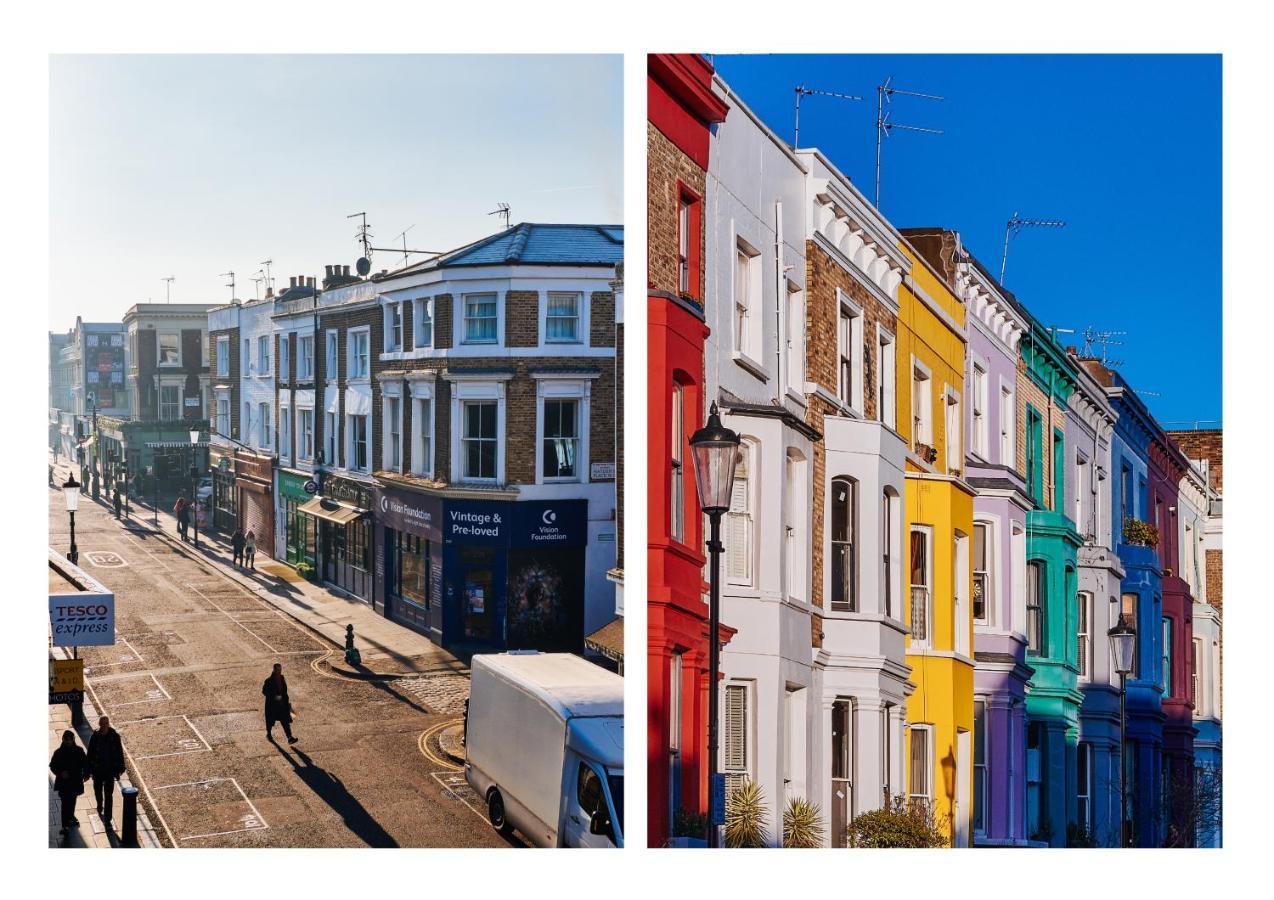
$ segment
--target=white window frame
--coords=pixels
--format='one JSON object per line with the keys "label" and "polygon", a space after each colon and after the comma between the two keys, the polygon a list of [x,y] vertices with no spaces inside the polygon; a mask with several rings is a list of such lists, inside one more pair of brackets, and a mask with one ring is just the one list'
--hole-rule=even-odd
{"label": "white window frame", "polygon": [[[828,611],[835,613],[857,613],[862,611],[862,584],[861,559],[862,543],[859,526],[863,517],[860,512],[862,486],[860,481],[852,476],[838,474],[827,481],[827,585]],[[846,531],[846,541],[837,542],[833,524],[835,520],[834,509],[837,504],[836,490],[838,483],[845,483],[848,488],[846,501],[848,505]],[[846,598],[840,607],[835,606],[835,582],[836,562],[839,544],[843,544],[847,550],[848,584],[846,590]]]}
{"label": "white window frame", "polygon": [[[345,422],[346,451],[345,468],[350,471],[368,473],[372,470],[372,462],[374,449],[372,439],[372,423],[370,414],[353,414],[345,413]],[[355,424],[355,419],[362,419],[366,421],[364,432],[367,445],[364,457],[366,462],[362,467],[357,464],[358,457]]]}
{"label": "white window frame", "polygon": [[804,398],[806,363],[805,356],[806,334],[806,320],[805,293],[794,281],[786,280],[786,291],[784,315],[785,341],[786,346],[785,363],[788,392],[803,403]]}
{"label": "white window frame", "polygon": [[[724,774],[727,786],[727,794],[741,780],[754,780],[753,766],[755,757],[755,718],[754,683],[748,681],[730,680],[723,683],[721,691],[722,738],[719,751],[720,771]],[[742,704],[742,711],[737,724],[732,721],[731,706],[732,698],[738,698]],[[732,744],[736,727],[742,746],[736,751]]]}
{"label": "white window frame", "polygon": [[970,590],[971,586],[971,536],[956,530],[953,535],[953,627],[954,635],[953,648],[956,654],[972,658],[971,645],[971,630],[972,620]]}
{"label": "white window frame", "polygon": [[[490,289],[489,291],[474,291],[460,294],[456,312],[458,318],[457,343],[462,346],[504,346],[504,309],[505,293]],[[490,340],[471,340],[468,336],[468,327],[469,317],[467,316],[468,304],[470,299],[492,297],[495,307],[495,338]]]}
{"label": "white window frame", "polygon": [[216,373],[217,377],[228,377],[230,373],[229,352],[230,340],[229,336],[218,336],[216,339],[217,371]]}
{"label": "white window frame", "polygon": [[[907,795],[909,799],[922,799],[930,803],[934,802],[934,728],[932,724],[924,723],[912,723],[908,729],[907,766]],[[918,733],[925,735],[924,758],[923,763],[926,784],[923,791],[918,791],[914,781],[915,770],[914,765],[914,741]]]}
{"label": "white window frame", "polygon": [[258,336],[257,341],[258,369],[257,376],[261,378],[268,378],[272,376],[273,372],[271,368],[271,345],[273,338],[272,334]]}
{"label": "white window frame", "polygon": [[[362,326],[355,328],[347,329],[347,382],[369,382],[371,375],[371,355],[370,326]],[[365,339],[367,346],[365,355],[358,353],[356,345],[360,339]],[[360,364],[360,360],[365,360],[365,366]]]}
{"label": "white window frame", "polygon": [[325,381],[331,383],[339,380],[339,329],[327,329],[325,333]]}
{"label": "white window frame", "polygon": [[[591,381],[576,377],[560,378],[538,375],[536,379],[536,402],[535,467],[537,484],[575,483],[588,483],[590,478],[589,433],[591,426]],[[548,477],[544,476],[545,408],[546,401],[574,400],[576,404],[576,476]]]}
{"label": "white window frame", "polygon": [[[400,385],[396,383],[381,385],[382,403],[382,452],[381,469],[385,471],[403,472],[404,448],[402,430],[404,404]],[[398,462],[394,463],[392,456],[395,444],[397,448]],[[391,414],[391,406],[396,406],[396,414]]]}
{"label": "white window frame", "polygon": [[1077,679],[1082,682],[1089,682],[1093,676],[1094,654],[1094,639],[1093,618],[1095,611],[1093,594],[1085,591],[1077,591],[1075,595],[1076,605],[1076,657]]}
{"label": "white window frame", "polygon": [[404,349],[405,319],[401,301],[387,301],[383,307],[383,352],[399,352]]}
{"label": "white window frame", "polygon": [[215,399],[216,408],[215,425],[216,433],[228,437],[230,433],[231,412],[230,407],[231,401],[228,392],[218,392]]}
{"label": "white window frame", "polygon": [[[156,337],[156,363],[159,368],[181,368],[183,355],[182,348],[181,332],[159,331]],[[164,338],[174,338],[176,345],[176,362],[163,362],[163,346]]]}
{"label": "white window frame", "polygon": [[877,420],[896,430],[897,399],[896,394],[897,387],[896,350],[895,336],[878,324],[876,329],[877,341],[877,405]]}
{"label": "white window frame", "polygon": [[763,296],[762,279],[762,263],[760,251],[743,238],[736,235],[735,246],[736,253],[732,289],[732,320],[734,352],[747,360],[753,360],[761,354],[756,351],[759,302]]}
{"label": "white window frame", "polygon": [[281,462],[289,462],[292,458],[291,440],[292,436],[292,412],[289,404],[281,403],[279,409],[278,442],[278,454]]}
{"label": "white window frame", "polygon": [[324,437],[325,465],[340,468],[339,461],[340,443],[339,439],[340,419],[339,411],[335,410],[325,409],[323,413],[324,419]]}
{"label": "white window frame", "polygon": [[[174,384],[160,384],[159,391],[159,417],[160,421],[180,421],[183,417],[183,408],[184,393],[180,385]],[[165,408],[164,391],[172,391],[176,392],[176,399],[175,403],[176,411],[176,416],[165,416],[164,412]]]}
{"label": "white window frame", "polygon": [[962,422],[960,393],[948,384],[944,390],[944,408],[945,420],[944,431],[945,467],[948,473],[960,473],[963,469],[963,459],[961,434]]}
{"label": "white window frame", "polygon": [[[1077,449],[1075,455],[1073,484],[1074,522],[1079,533],[1086,538],[1089,534],[1088,507],[1092,502],[1092,488],[1090,460],[1082,451]],[[1095,526],[1091,533],[1095,536]]]}
{"label": "white window frame", "polygon": [[[742,438],[740,445],[731,505],[726,515],[724,524],[725,562],[724,567],[727,583],[752,587],[755,555],[754,538],[755,532],[756,460],[760,447],[759,443],[749,438]],[[742,479],[739,474],[741,467],[743,471]]]}
{"label": "white window frame", "polygon": [[[970,564],[975,586],[979,572],[983,574],[983,616],[979,619],[976,614],[976,606],[971,596],[970,611],[975,626],[992,626],[996,618],[994,607],[996,592],[996,577],[999,571],[997,567],[998,560],[997,551],[998,522],[989,518],[978,518],[974,520],[970,548]],[[978,529],[982,529],[984,558],[981,562],[984,568],[979,569],[976,551]]]}
{"label": "white window frame", "polygon": [[[841,403],[860,414],[865,416],[865,399],[866,371],[863,336],[865,319],[862,308],[851,300],[850,296],[837,287],[837,326],[836,330],[837,350],[837,397]],[[843,362],[847,357],[849,362],[851,384],[848,392],[844,383]]]}
{"label": "white window frame", "polygon": [[291,344],[290,339],[293,332],[284,332],[279,334],[279,338],[278,357],[280,377],[281,381],[285,383],[289,381],[290,353],[290,348]]}
{"label": "white window frame", "polygon": [[913,451],[920,443],[933,448],[934,434],[933,409],[933,378],[931,369],[913,355],[911,359],[911,435]]}
{"label": "white window frame", "polygon": [[[434,471],[435,433],[435,394],[432,383],[424,381],[414,381],[409,383],[412,419],[411,472],[422,477],[433,477]],[[422,415],[422,407],[428,403],[428,415]]]}
{"label": "white window frame", "polygon": [[692,202],[679,192],[678,199],[678,259],[677,264],[679,293],[686,293],[692,295],[694,286],[690,284],[690,266],[689,261],[690,253],[689,240],[690,210]]}
{"label": "white window frame", "polygon": [[313,381],[314,377],[314,348],[315,340],[313,334],[299,334],[297,341],[298,352],[297,357],[297,382]]}
{"label": "white window frame", "polygon": [[[484,376],[482,380],[473,380],[452,376],[451,405],[451,421],[453,425],[450,436],[451,464],[451,481],[455,483],[504,484],[506,480],[507,439],[506,380],[490,380],[490,376]],[[496,477],[491,479],[468,478],[464,473],[463,435],[464,431],[464,406],[467,402],[494,401],[497,406],[496,429]]]}
{"label": "white window frame", "polygon": [[798,448],[788,447],[785,459],[783,504],[784,548],[784,595],[791,603],[800,604],[807,602],[809,594],[809,564],[810,560],[807,522],[805,512],[809,507],[808,460]]}
{"label": "white window frame", "polygon": [[[587,294],[582,290],[549,290],[542,293],[539,305],[540,317],[539,332],[542,337],[540,345],[560,346],[586,344],[590,326]],[[551,338],[548,332],[550,302],[555,297],[573,297],[576,303],[576,334],[574,338]]]}
{"label": "white window frame", "polygon": [[989,380],[985,363],[978,359],[974,359],[971,372],[971,411],[972,426],[969,440],[971,453],[985,461],[989,461],[988,436],[989,427],[987,411],[988,395],[987,385]]}
{"label": "white window frame", "polygon": [[258,402],[257,406],[258,416],[258,447],[262,449],[272,449],[271,436],[271,417],[268,403],[264,402]]}
{"label": "white window frame", "polygon": [[1001,378],[1000,385],[1000,404],[999,417],[1000,435],[999,446],[1000,458],[998,463],[1016,471],[1016,417],[1015,394],[1014,388],[1010,387]]}
{"label": "white window frame", "polygon": [[[298,459],[302,461],[312,461],[314,449],[314,438],[315,410],[311,407],[298,407],[297,414]],[[308,426],[305,424],[308,417]]]}
{"label": "white window frame", "polygon": [[[413,348],[432,348],[434,341],[434,297],[420,297],[413,300]],[[421,338],[424,333],[426,323],[428,323],[429,340],[422,342]]]}
{"label": "white window frame", "polygon": [[[933,646],[934,614],[934,530],[932,526],[921,524],[912,524],[908,531],[907,551],[908,595],[908,627],[911,632],[910,645],[912,649],[929,649]],[[924,572],[926,581],[924,585],[917,585],[911,579],[912,565],[911,534],[920,534],[924,538],[925,558]],[[917,637],[914,612],[916,608],[915,590],[919,586],[925,589],[924,606],[925,627],[923,637]]]}

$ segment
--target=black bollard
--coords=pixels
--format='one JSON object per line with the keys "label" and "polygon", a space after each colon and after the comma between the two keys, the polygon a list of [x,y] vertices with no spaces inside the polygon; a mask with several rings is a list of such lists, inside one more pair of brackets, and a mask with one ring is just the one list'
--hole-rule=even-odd
{"label": "black bollard", "polygon": [[122,810],[122,828],[120,838],[120,847],[135,848],[139,847],[137,831],[138,788],[130,786],[121,789],[123,799]]}

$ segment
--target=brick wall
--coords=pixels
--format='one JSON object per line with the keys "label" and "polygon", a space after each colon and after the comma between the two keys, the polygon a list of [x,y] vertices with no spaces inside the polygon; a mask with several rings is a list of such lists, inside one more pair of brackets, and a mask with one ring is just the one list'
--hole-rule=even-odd
{"label": "brick wall", "polygon": [[[677,274],[678,250],[678,180],[702,198],[705,193],[705,173],[652,124],[648,123],[647,191],[648,195],[648,284],[651,289],[679,293]],[[701,266],[700,283],[692,286],[692,294],[700,299],[704,295]],[[706,229],[700,229],[700,259],[703,251],[702,237]]]}
{"label": "brick wall", "polygon": [[450,349],[453,345],[453,296],[449,294],[442,294],[435,297],[433,322],[434,330],[434,348],[439,349]]}
{"label": "brick wall", "polygon": [[1209,479],[1211,487],[1219,493],[1222,493],[1222,454],[1223,432],[1219,429],[1179,431],[1167,432],[1174,440],[1185,456],[1190,459],[1207,459],[1209,467]]}
{"label": "brick wall", "polygon": [[1209,604],[1221,612],[1223,607],[1223,597],[1222,593],[1223,577],[1222,550],[1216,549],[1205,550],[1205,568],[1206,588]]}
{"label": "brick wall", "polygon": [[505,347],[534,347],[538,345],[539,293],[532,291],[509,291],[505,296]]}
{"label": "brick wall", "polygon": [[615,347],[615,300],[612,292],[593,292],[590,298],[590,332],[589,341],[591,347]]}

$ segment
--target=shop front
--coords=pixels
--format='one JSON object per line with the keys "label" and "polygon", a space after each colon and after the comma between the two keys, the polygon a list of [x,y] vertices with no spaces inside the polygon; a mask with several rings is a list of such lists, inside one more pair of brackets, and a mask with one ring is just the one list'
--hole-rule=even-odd
{"label": "shop front", "polygon": [[587,542],[587,504],[586,500],[502,502],[447,500],[443,507],[442,644],[477,649],[528,649],[582,653],[584,643],[585,550]]}
{"label": "shop front", "polygon": [[371,485],[332,475],[325,475],[322,480],[321,495],[313,498],[299,508],[298,512],[316,519],[318,555],[318,576],[326,585],[375,605],[371,571],[373,526],[369,514],[372,500]]}
{"label": "shop front", "polygon": [[280,469],[278,473],[278,511],[283,527],[283,557],[289,565],[296,567],[304,563],[313,569],[316,563],[316,541],[317,529],[315,517],[301,512],[301,508],[314,498],[305,489],[305,484],[311,479],[307,473],[298,473]]}
{"label": "shop front", "polygon": [[382,485],[373,490],[373,507],[377,516],[377,526],[382,529],[376,552],[376,570],[378,579],[383,578],[384,614],[395,621],[428,636],[437,643],[442,639],[443,616],[440,601],[442,594],[443,551],[441,525],[443,517],[443,501],[438,497]]}
{"label": "shop front", "polygon": [[273,459],[268,456],[260,456],[239,451],[236,456],[236,486],[238,490],[239,523],[245,534],[251,533],[255,537],[257,555],[273,557],[274,549]]}
{"label": "shop front", "polygon": [[238,506],[233,457],[230,450],[213,445],[209,447],[209,462],[212,485],[212,525],[214,529],[228,533],[234,531],[238,523]]}

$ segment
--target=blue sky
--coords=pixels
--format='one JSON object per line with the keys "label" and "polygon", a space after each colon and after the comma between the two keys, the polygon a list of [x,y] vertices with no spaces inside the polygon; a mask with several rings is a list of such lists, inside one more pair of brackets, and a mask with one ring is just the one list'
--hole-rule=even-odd
{"label": "blue sky", "polygon": [[[500,202],[510,203],[513,221],[622,223],[622,58],[618,56],[115,56],[54,56],[50,68],[51,279],[49,328],[65,331],[79,314],[87,320],[118,321],[130,304],[165,298],[164,276],[173,276],[173,302],[227,302],[231,296],[222,273],[234,270],[240,299],[254,298],[253,276],[268,257],[278,286],[295,274],[322,275],[324,264],[354,264],[359,255],[349,214],[366,211],[376,247],[402,245],[395,235],[407,228],[409,248],[448,250],[500,229],[503,220],[487,215]],[[401,265],[402,254],[378,253],[373,259],[374,270]]]}
{"label": "blue sky", "polygon": [[[1109,352],[1161,422],[1221,419],[1221,61],[1219,56],[814,55],[808,56],[714,56],[717,72],[779,136],[792,141],[795,85],[862,96],[862,103],[806,96],[801,103],[801,146],[820,148],[871,197],[874,190],[876,87],[892,74],[894,87],[945,96],[942,102],[894,96],[891,121],[945,130],[938,136],[896,131],[884,142],[881,209],[897,227],[940,226],[955,229],[988,270],[999,273],[1006,220],[1016,211],[1023,217],[1066,220],[1065,229],[1024,229],[1011,241],[1005,283],[1046,326],[1128,331]],[[1081,343],[1080,335],[1060,334],[1064,343]]]}

